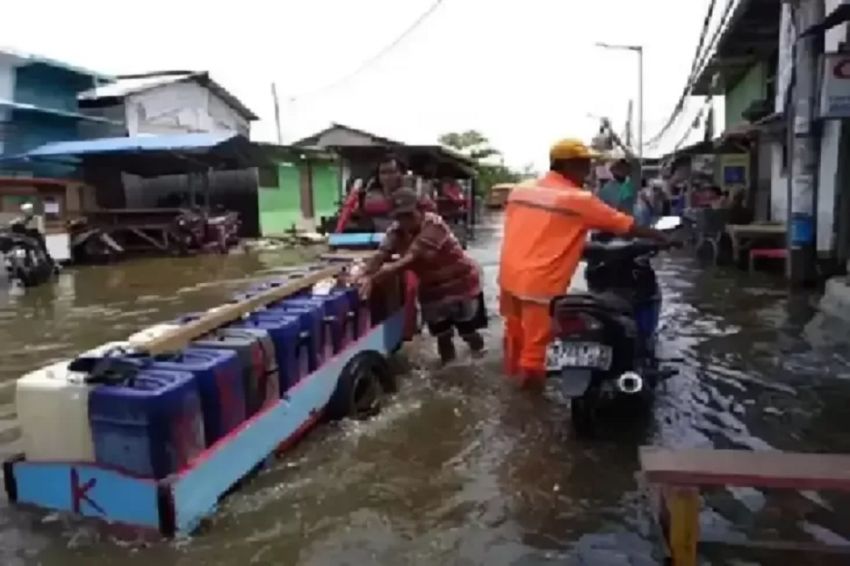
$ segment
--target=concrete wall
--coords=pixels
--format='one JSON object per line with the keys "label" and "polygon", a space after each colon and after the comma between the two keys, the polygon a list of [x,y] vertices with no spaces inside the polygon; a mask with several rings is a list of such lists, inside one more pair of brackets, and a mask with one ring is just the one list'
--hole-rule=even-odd
{"label": "concrete wall", "polygon": [[728,129],[738,124],[747,122],[742,114],[753,102],[764,99],[766,95],[767,63],[759,62],[751,67],[738,83],[726,92],[725,97],[726,102],[725,125]]}
{"label": "concrete wall", "polygon": [[301,172],[297,164],[286,162],[277,164],[278,174],[278,186],[260,186],[258,195],[259,201],[261,235],[265,236],[278,235],[300,226],[302,221],[300,188]]}
{"label": "concrete wall", "polygon": [[141,134],[172,134],[194,132],[212,132],[229,131],[248,136],[250,123],[216,95],[196,82],[187,81],[168,84],[129,96],[125,100],[125,119],[128,135],[133,136]]}

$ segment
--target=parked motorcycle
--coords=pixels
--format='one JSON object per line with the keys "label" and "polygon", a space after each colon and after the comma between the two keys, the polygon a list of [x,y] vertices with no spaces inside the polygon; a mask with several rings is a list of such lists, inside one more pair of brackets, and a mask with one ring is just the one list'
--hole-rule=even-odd
{"label": "parked motorcycle", "polygon": [[25,210],[25,216],[13,221],[8,228],[0,229],[0,257],[2,257],[2,267],[6,274],[6,278],[11,281],[16,281],[25,287],[34,287],[49,281],[58,271],[58,266],[48,252],[43,235],[36,229],[28,226],[31,215]]}
{"label": "parked motorcycle", "polygon": [[[583,256],[587,263],[585,273],[589,293],[570,293],[554,298],[550,304],[554,337],[547,350],[546,361],[547,376],[558,380],[561,390],[570,400],[572,423],[578,434],[591,434],[596,428],[599,410],[606,401],[618,401],[647,406],[658,383],[676,373],[675,369],[663,365],[656,355],[656,340],[662,296],[650,259],[668,246],[653,241],[620,239],[597,235],[586,244]],[[665,217],[656,222],[656,230],[671,231],[682,225],[679,217]]]}

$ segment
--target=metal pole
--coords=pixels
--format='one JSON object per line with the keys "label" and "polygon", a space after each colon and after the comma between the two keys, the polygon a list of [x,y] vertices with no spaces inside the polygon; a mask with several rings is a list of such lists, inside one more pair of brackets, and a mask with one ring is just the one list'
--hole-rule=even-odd
{"label": "metal pole", "polygon": [[281,145],[283,144],[282,135],[280,115],[279,100],[276,85],[273,81],[271,85],[271,89],[274,105],[274,111],[276,130],[278,144]]}

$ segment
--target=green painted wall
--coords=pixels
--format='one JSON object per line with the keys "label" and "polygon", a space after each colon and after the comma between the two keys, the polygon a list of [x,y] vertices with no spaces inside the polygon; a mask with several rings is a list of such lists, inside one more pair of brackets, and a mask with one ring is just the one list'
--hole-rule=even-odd
{"label": "green painted wall", "polygon": [[335,163],[314,163],[313,168],[313,187],[315,219],[317,222],[324,216],[330,216],[336,213],[338,207],[340,182],[338,165]]}
{"label": "green painted wall", "polygon": [[747,121],[741,114],[755,101],[764,99],[766,95],[767,65],[763,61],[751,67],[738,83],[726,92],[725,99],[726,110],[725,115],[725,126],[727,129]]}
{"label": "green painted wall", "polygon": [[260,187],[258,192],[261,232],[263,236],[278,235],[292,229],[298,222],[301,217],[300,200],[300,174],[297,165],[288,163],[280,163],[278,167],[278,187]]}

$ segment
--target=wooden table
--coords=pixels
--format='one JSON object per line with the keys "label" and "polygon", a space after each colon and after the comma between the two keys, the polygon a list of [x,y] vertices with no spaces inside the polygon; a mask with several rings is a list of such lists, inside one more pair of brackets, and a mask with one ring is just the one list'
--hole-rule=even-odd
{"label": "wooden table", "polygon": [[[657,519],[662,526],[666,545],[674,566],[696,566],[699,531],[700,491],[704,489],[731,486],[795,490],[828,490],[846,492],[850,491],[850,455],[838,454],[794,453],[774,451],[720,450],[701,449],[677,450],[643,446],[640,450],[640,462],[643,475],[648,483],[661,489]],[[843,565],[848,563],[849,545],[825,546],[781,541],[777,543],[745,543],[740,546],[755,548],[774,548],[786,554],[797,553],[808,555],[817,552],[838,554],[844,556]]]}
{"label": "wooden table", "polygon": [[731,241],[734,260],[739,262],[741,249],[744,242],[759,239],[770,238],[783,240],[783,246],[787,232],[787,228],[785,224],[769,223],[755,223],[743,225],[726,225],[726,232]]}

